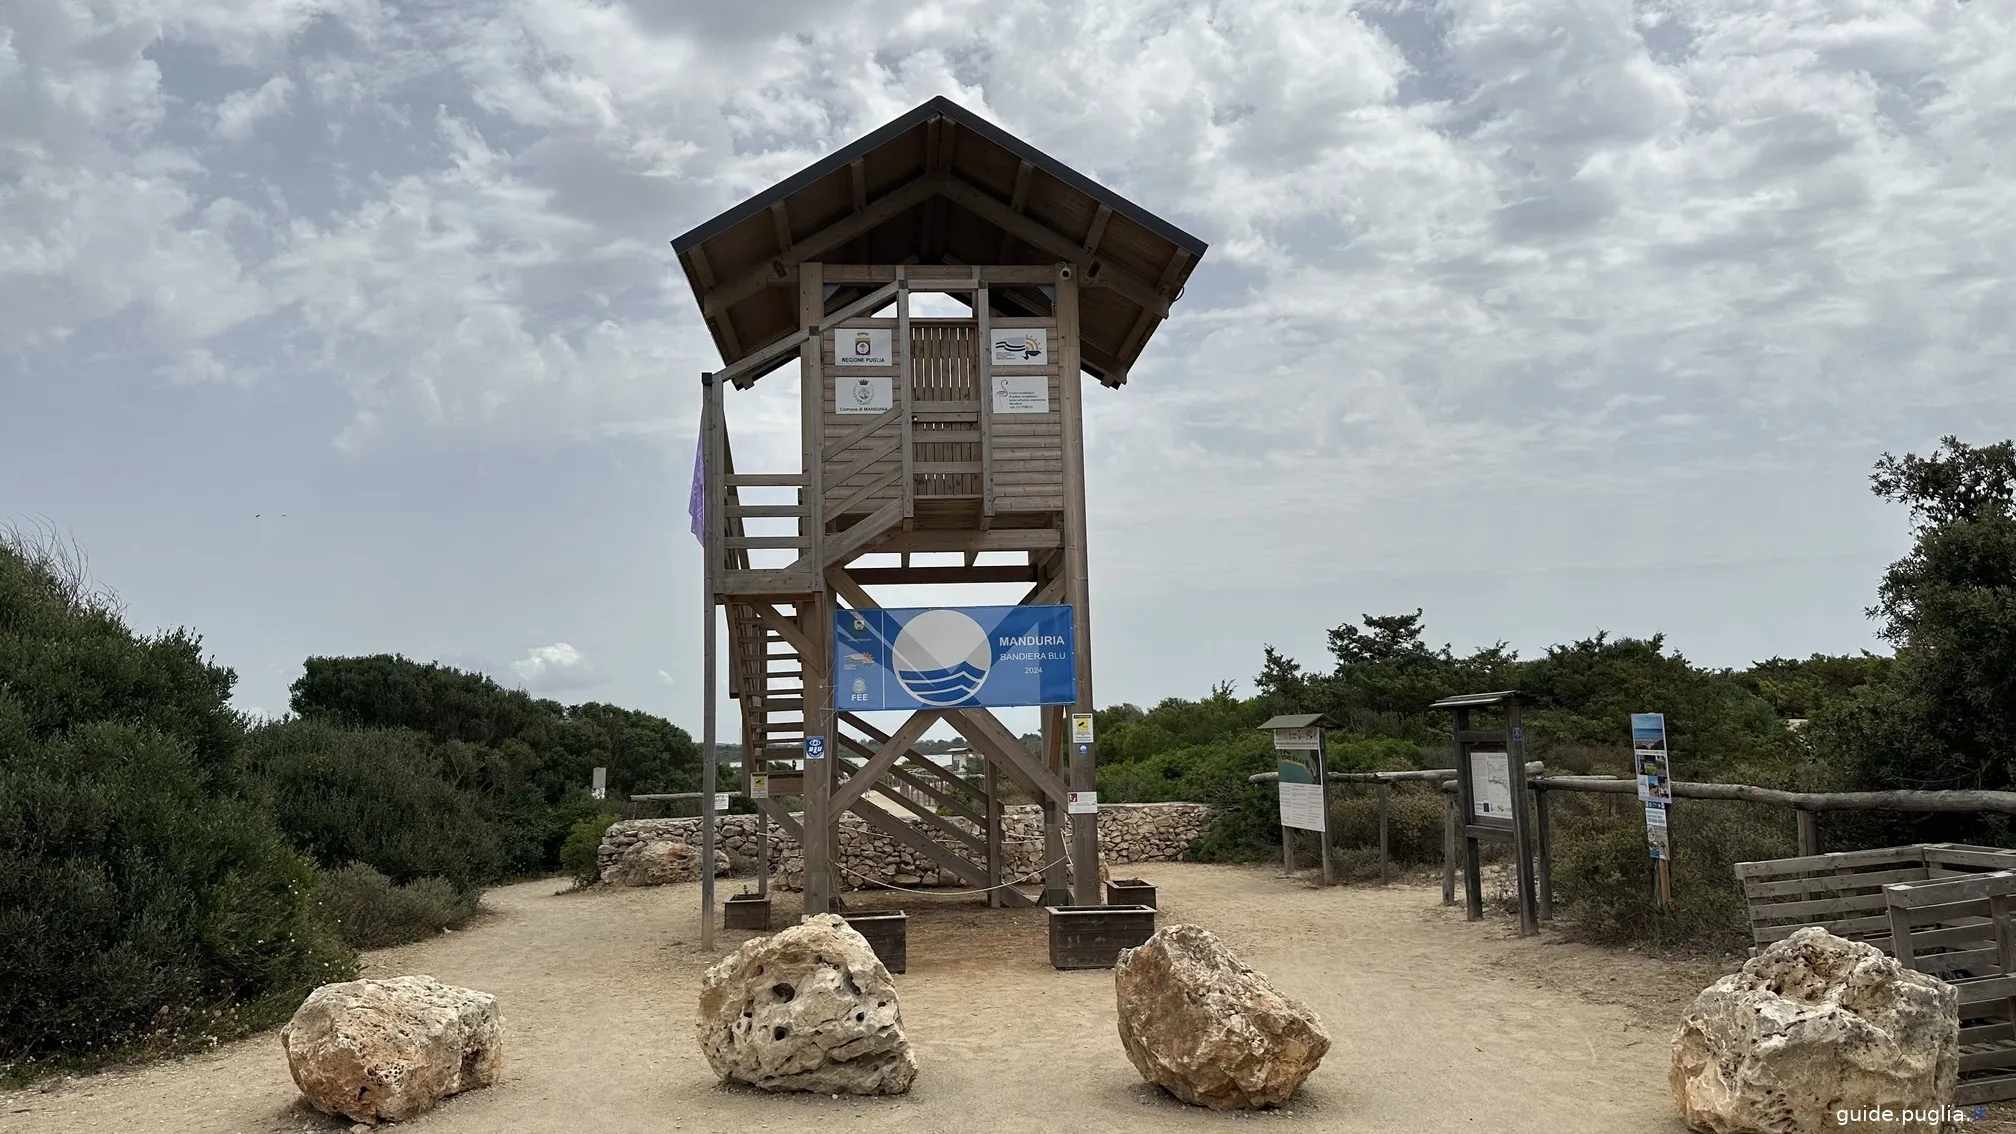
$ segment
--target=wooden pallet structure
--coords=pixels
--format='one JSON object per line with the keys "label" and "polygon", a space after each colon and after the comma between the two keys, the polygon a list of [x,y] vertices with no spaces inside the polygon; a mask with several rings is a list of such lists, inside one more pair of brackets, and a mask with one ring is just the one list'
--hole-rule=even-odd
{"label": "wooden pallet structure", "polygon": [[[723,364],[703,377],[702,471],[709,620],[725,611],[728,692],[740,707],[744,791],[758,773],[767,777],[759,839],[776,823],[804,847],[806,910],[834,908],[838,817],[850,812],[1000,904],[1030,904],[1033,898],[1003,884],[1002,807],[1008,783],[1045,805],[1047,897],[1062,901],[1066,796],[1096,788],[1090,751],[1064,754],[1068,713],[1093,711],[1081,376],[1119,388],[1205,250],[1204,243],[946,99],[933,99],[672,241]],[[1023,603],[1071,605],[1076,639],[1076,703],[1042,710],[1042,751],[1032,754],[992,712],[971,707],[918,712],[886,729],[835,703],[834,614],[876,606],[884,586],[1024,585]],[[801,383],[798,467],[765,472],[738,467],[728,435],[727,394],[795,363]],[[983,777],[957,777],[916,746],[940,722],[957,730],[986,761]],[[1097,862],[1096,815],[1070,822],[1071,862]],[[925,316],[912,300],[923,292],[951,296],[965,317]],[[1075,870],[1073,902],[1099,902],[1096,868]],[[706,667],[707,745],[713,745],[714,650]],[[1020,359],[997,362],[996,341],[1032,344]],[[866,381],[886,384],[888,401],[856,400]],[[889,342],[888,358],[853,350],[871,340]],[[823,740],[824,758],[806,760],[810,739]]]}
{"label": "wooden pallet structure", "polygon": [[1953,1103],[1961,1105],[2016,1098],[2016,888],[2016,851],[1943,842],[1736,864],[1736,874],[1745,889],[1754,941],[1759,948],[1809,926],[1819,926],[1838,936],[1871,944],[1909,966],[1953,983],[1959,992],[1961,1079]]}
{"label": "wooden pallet structure", "polygon": [[1894,883],[1919,882],[2016,869],[2016,851],[1948,843],[1934,843],[1739,863],[1733,869],[1744,890],[1755,950],[1810,926],[1818,926],[1846,939],[1866,942],[1891,954],[1890,921],[1884,887]]}

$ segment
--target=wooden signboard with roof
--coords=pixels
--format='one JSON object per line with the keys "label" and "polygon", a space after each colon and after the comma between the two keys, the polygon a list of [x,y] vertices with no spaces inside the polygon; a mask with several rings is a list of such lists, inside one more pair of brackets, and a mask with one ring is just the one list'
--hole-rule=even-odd
{"label": "wooden signboard with roof", "polygon": [[[764,815],[803,844],[807,912],[832,909],[838,885],[837,817],[849,811],[997,903],[1028,904],[1031,898],[1003,882],[999,782],[1008,780],[1045,806],[1047,887],[1063,884],[1063,818],[1069,795],[1096,789],[1091,744],[1067,744],[1068,714],[1093,712],[1081,376],[1118,390],[1180,293],[1206,244],[942,97],[928,102],[672,241],[723,363],[704,377],[703,459],[708,622],[726,609],[728,690],[740,707],[745,776],[768,775]],[[1022,605],[1069,606],[1075,649],[1075,700],[1042,708],[1042,752],[1033,753],[987,708],[921,709],[889,730],[836,702],[835,616],[877,608],[876,589],[894,585],[1023,584]],[[746,389],[795,361],[801,377],[800,450],[795,468],[759,471],[737,463],[725,421],[726,391]],[[954,727],[986,761],[983,795],[915,745],[940,720]],[[1097,814],[1070,816],[1074,902],[1098,904]],[[921,291],[947,294],[967,309],[955,319],[916,312],[912,300]],[[902,822],[884,804],[911,812]]]}

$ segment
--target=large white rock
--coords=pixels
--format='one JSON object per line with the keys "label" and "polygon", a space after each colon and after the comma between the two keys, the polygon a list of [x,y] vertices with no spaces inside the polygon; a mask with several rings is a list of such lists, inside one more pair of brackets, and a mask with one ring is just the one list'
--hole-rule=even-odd
{"label": "large white rock", "polygon": [[405,1120],[429,1110],[450,1095],[495,1083],[502,1066],[502,1023],[494,995],[445,985],[426,975],[328,984],[313,990],[279,1036],[291,1075],[308,1101],[322,1112],[364,1123]]}
{"label": "large white rock", "polygon": [[1803,1134],[1821,1131],[1882,1131],[1886,1134],[1939,1134],[1938,1109],[1952,1101],[1958,1070],[1957,992],[1948,984],[1905,967],[1870,945],[1845,940],[1814,926],[1768,946],[1735,974],[1720,979],[1696,997],[1673,1038],[1669,1083],[1682,1117],[1691,1129],[1712,1134]]}
{"label": "large white rock", "polygon": [[1145,1079],[1184,1101],[1216,1109],[1248,1109],[1285,1104],[1319,1064],[1332,1043],[1312,1010],[1274,990],[1264,977],[1237,960],[1214,935],[1197,925],[1176,924],[1158,929],[1143,946],[1120,951],[1115,971],[1119,1032],[1128,1056]]}
{"label": "large white rock", "polygon": [[704,973],[697,1022],[700,1044],[716,1074],[767,1090],[879,1095],[906,1093],[915,1078],[916,1063],[902,1028],[900,1009],[891,978],[864,938],[837,915],[823,914],[770,936],[752,939]]}

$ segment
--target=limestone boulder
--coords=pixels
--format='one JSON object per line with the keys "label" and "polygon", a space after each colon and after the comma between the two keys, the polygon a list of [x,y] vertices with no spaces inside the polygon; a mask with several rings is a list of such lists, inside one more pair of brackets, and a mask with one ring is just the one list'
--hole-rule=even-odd
{"label": "limestone boulder", "polygon": [[292,1077],[308,1101],[318,1110],[362,1123],[406,1120],[431,1109],[448,1096],[495,1083],[502,1067],[502,1022],[494,995],[446,985],[426,975],[326,984],[312,991],[279,1036]]}
{"label": "limestone boulder", "polygon": [[1144,1078],[1186,1102],[1219,1110],[1260,1108],[1285,1104],[1319,1064],[1332,1043],[1312,1010],[1276,991],[1263,976],[1239,961],[1213,934],[1199,926],[1178,923],[1160,928],[1140,947],[1120,951],[1115,970],[1119,1032],[1127,1054]]}
{"label": "limestone boulder", "polygon": [[[680,841],[652,840],[637,843],[625,849],[603,873],[604,881],[617,886],[652,886],[697,881],[700,873],[699,849]],[[727,875],[730,870],[729,857],[716,851],[716,876]]]}
{"label": "limestone boulder", "polygon": [[1957,993],[1950,985],[1901,965],[1872,946],[1839,938],[1818,927],[1804,929],[1764,949],[1737,973],[1718,980],[1694,999],[1673,1039],[1669,1085],[1684,1122],[1703,1134],[1803,1134],[1808,1131],[1883,1131],[1887,1134],[1939,1134],[1938,1108],[1952,1101],[1958,1070]]}
{"label": "limestone boulder", "polygon": [[813,1091],[831,1094],[888,1095],[906,1093],[916,1076],[916,1062],[902,1028],[900,1008],[891,977],[864,938],[837,915],[823,914],[770,936],[752,939],[704,973],[697,1022],[698,1037],[709,1064],[719,1076],[770,1091]]}

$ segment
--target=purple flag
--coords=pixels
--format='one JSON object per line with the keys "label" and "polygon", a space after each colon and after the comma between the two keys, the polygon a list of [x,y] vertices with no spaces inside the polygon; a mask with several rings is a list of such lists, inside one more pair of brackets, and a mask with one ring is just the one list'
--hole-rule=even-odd
{"label": "purple flag", "polygon": [[691,519],[691,533],[705,545],[705,481],[704,458],[704,429],[696,443],[696,455],[689,501],[689,515]]}

